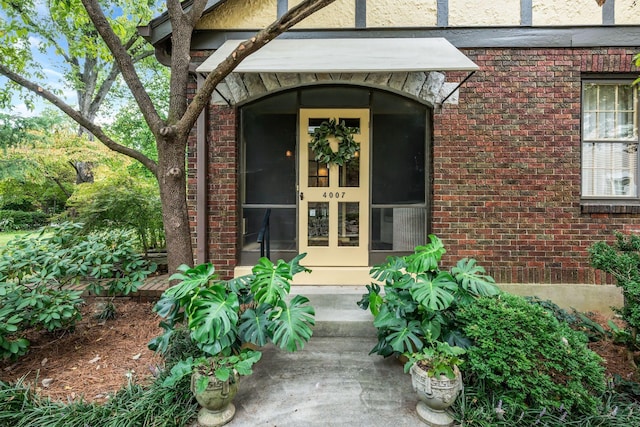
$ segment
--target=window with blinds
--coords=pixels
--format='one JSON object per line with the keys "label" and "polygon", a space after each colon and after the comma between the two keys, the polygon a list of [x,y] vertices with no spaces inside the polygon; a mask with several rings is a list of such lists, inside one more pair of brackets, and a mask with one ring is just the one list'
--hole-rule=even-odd
{"label": "window with blinds", "polygon": [[612,82],[584,81],[582,92],[582,196],[586,198],[619,198],[623,199],[638,198],[638,89],[629,82]]}

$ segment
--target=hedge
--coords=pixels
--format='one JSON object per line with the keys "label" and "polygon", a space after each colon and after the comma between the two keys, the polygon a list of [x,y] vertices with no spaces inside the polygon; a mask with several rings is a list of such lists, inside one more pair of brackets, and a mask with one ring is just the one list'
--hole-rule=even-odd
{"label": "hedge", "polygon": [[31,212],[11,210],[0,210],[0,232],[7,231],[26,230],[35,229],[47,225],[49,221],[48,215],[40,211]]}

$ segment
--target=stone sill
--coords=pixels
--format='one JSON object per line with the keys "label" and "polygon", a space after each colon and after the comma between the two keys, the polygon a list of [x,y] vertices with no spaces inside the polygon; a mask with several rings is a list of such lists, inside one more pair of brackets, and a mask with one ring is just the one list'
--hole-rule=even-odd
{"label": "stone sill", "polygon": [[596,214],[640,214],[640,204],[631,203],[611,202],[607,203],[599,202],[581,202],[581,213]]}

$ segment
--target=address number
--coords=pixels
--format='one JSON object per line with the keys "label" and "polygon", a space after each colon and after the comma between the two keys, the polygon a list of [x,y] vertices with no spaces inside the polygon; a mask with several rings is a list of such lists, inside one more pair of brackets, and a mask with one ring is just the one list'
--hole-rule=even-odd
{"label": "address number", "polygon": [[323,198],[327,198],[331,199],[336,198],[334,199],[344,198],[346,192],[341,192],[335,191],[337,192],[324,192],[323,194]]}

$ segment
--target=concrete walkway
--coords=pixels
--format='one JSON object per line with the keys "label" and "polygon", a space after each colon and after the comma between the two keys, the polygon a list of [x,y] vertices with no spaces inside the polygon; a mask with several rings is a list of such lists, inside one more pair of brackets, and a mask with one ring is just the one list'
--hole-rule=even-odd
{"label": "concrete walkway", "polygon": [[301,294],[309,298],[316,311],[316,323],[313,336],[301,352],[289,353],[271,345],[264,349],[262,360],[255,365],[253,375],[241,379],[239,392],[235,399],[236,414],[229,426],[268,426],[272,427],[327,426],[346,426],[395,427],[424,425],[418,418],[415,411],[417,396],[412,390],[410,374],[404,374],[402,364],[394,358],[385,359],[377,355],[369,355],[377,340],[372,315],[358,307],[357,302],[366,288],[353,286],[293,286],[290,295]]}
{"label": "concrete walkway", "polygon": [[410,375],[403,373],[402,363],[394,359],[386,359],[376,355],[369,356],[368,352],[376,343],[375,337],[318,337],[314,336],[301,352],[289,353],[270,346],[264,351],[262,359],[255,367],[253,375],[241,379],[239,392],[234,400],[236,415],[228,426],[265,426],[276,427],[325,426],[384,427],[417,426],[424,425],[418,418],[415,411],[418,396],[412,391]]}

